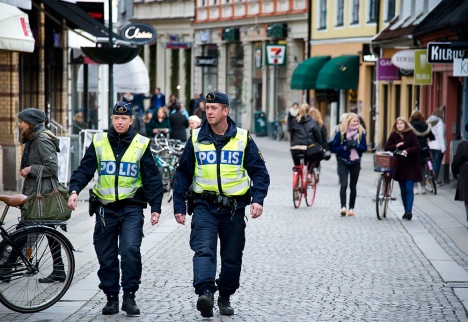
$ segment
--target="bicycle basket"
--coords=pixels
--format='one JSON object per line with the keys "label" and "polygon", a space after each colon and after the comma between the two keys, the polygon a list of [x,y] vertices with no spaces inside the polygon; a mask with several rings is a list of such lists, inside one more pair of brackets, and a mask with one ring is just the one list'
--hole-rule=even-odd
{"label": "bicycle basket", "polygon": [[374,157],[374,171],[379,172],[392,172],[395,166],[395,160],[396,160],[393,154],[389,152],[376,152],[373,157]]}

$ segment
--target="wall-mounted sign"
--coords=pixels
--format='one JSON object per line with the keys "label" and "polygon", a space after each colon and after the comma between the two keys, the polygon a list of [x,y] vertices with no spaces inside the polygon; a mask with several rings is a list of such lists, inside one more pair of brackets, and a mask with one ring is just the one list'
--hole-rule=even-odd
{"label": "wall-mounted sign", "polygon": [[211,42],[211,30],[209,29],[205,29],[207,30],[200,30],[200,41],[203,43],[207,43]]}
{"label": "wall-mounted sign", "polygon": [[454,59],[453,64],[453,76],[460,77],[468,77],[468,59],[462,59],[456,58],[458,59]]}
{"label": "wall-mounted sign", "polygon": [[196,56],[195,59],[195,65],[198,66],[216,67],[217,65],[217,57],[205,56]]}
{"label": "wall-mounted sign", "polygon": [[378,57],[373,54],[370,49],[370,45],[368,44],[363,44],[362,47],[362,61],[365,62],[376,62]]}
{"label": "wall-mounted sign", "polygon": [[464,58],[464,50],[452,50],[450,42],[433,42],[427,44],[427,62],[431,64],[437,63],[440,64],[452,64],[456,58]]}
{"label": "wall-mounted sign", "polygon": [[405,51],[400,51],[394,54],[391,59],[393,64],[394,65],[399,68],[407,70],[413,70],[414,68],[414,50],[403,50]]}
{"label": "wall-mounted sign", "polygon": [[262,68],[262,49],[256,49],[255,52],[255,68],[258,69]]}
{"label": "wall-mounted sign", "polygon": [[156,38],[156,30],[151,26],[147,24],[143,23],[133,23],[125,26],[121,31],[121,35],[123,39],[136,44],[141,45],[148,44],[154,42]]}
{"label": "wall-mounted sign", "polygon": [[379,58],[377,62],[377,80],[382,81],[386,81],[399,80],[400,78],[398,71],[398,69],[394,64],[393,66],[392,59],[390,58]]}
{"label": "wall-mounted sign", "polygon": [[276,65],[285,66],[286,64],[286,45],[280,45],[277,44],[273,45],[266,45],[266,65]]}
{"label": "wall-mounted sign", "polygon": [[432,65],[427,62],[427,50],[415,50],[415,58],[414,81],[414,85],[432,85]]}
{"label": "wall-mounted sign", "polygon": [[165,47],[168,49],[187,49],[191,47],[191,43],[187,42],[166,42]]}
{"label": "wall-mounted sign", "polygon": [[103,24],[104,24],[104,3],[102,2],[86,2],[78,1],[77,0],[76,5],[85,11],[92,18],[97,20]]}

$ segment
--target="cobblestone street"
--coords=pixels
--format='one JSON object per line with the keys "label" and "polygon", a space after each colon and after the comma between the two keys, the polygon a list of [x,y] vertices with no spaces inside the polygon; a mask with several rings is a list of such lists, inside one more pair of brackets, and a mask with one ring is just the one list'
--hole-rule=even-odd
{"label": "cobblestone street", "polygon": [[[394,191],[398,199],[390,204],[390,213],[385,220],[376,220],[374,199],[377,174],[373,172],[372,154],[365,154],[363,162],[354,217],[340,217],[339,190],[335,157],[328,162],[323,162],[315,202],[312,207],[306,207],[304,200],[299,209],[293,209],[291,179],[292,160],[289,153],[288,142],[278,142],[265,138],[255,138],[266,160],[271,179],[271,185],[262,216],[254,220],[248,216],[246,244],[240,290],[230,298],[236,314],[231,317],[219,316],[217,308],[211,321],[468,321],[464,305],[415,241],[417,235],[410,232],[421,226],[426,235],[433,236],[444,250],[460,265],[466,268],[467,257],[418,206],[414,211],[414,219],[410,222],[401,222],[403,212],[397,184]],[[142,313],[140,317],[134,317],[131,321],[192,321],[203,320],[195,306],[197,298],[192,288],[192,252],[189,247],[190,221],[184,226],[178,225],[173,218],[172,205],[164,198],[162,221],[152,228],[147,215],[142,251],[144,262],[142,283],[137,294],[137,301]],[[69,231],[66,235],[79,252],[74,253],[77,263],[76,275],[72,286],[63,299],[52,308],[36,314],[18,314],[0,306],[0,321],[123,321],[128,319],[124,311],[112,317],[101,316],[100,312],[105,303],[105,295],[98,290],[97,263],[92,243],[93,218],[87,216],[87,203],[82,202],[69,223]],[[430,198],[444,198],[438,195]]]}

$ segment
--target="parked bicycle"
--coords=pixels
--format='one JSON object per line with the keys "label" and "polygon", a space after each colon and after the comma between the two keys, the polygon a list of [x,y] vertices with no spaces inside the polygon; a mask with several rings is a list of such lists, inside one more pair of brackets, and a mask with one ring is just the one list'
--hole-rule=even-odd
{"label": "parked bicycle", "polygon": [[398,150],[392,153],[390,152],[376,152],[374,155],[374,171],[381,173],[377,181],[377,188],[375,200],[376,204],[376,210],[377,218],[381,220],[386,217],[389,202],[397,199],[392,196],[393,186],[394,181],[393,180],[391,172],[395,169],[395,155],[403,153]]}
{"label": "parked bicycle", "polygon": [[[0,220],[0,234],[3,239],[0,243],[0,302],[13,311],[24,313],[33,313],[49,308],[62,298],[72,283],[75,269],[74,248],[68,239],[56,229],[59,225],[64,228],[65,222],[57,221],[36,221],[20,220],[18,224],[8,229],[4,229],[4,221],[10,207],[21,207],[27,200],[27,196],[20,194],[10,196],[0,194],[0,200],[6,204]],[[57,275],[57,260],[61,260],[60,269],[64,270],[59,274],[64,277],[52,283],[41,283],[40,280],[49,277],[54,270]]]}
{"label": "parked bicycle", "polygon": [[293,167],[293,179],[292,183],[293,193],[293,201],[295,209],[299,207],[304,196],[306,203],[309,207],[313,205],[315,199],[316,189],[316,174],[314,169],[311,174],[311,180],[309,181],[307,180],[308,176],[308,165],[304,164],[304,155],[298,155],[301,159],[301,165]]}

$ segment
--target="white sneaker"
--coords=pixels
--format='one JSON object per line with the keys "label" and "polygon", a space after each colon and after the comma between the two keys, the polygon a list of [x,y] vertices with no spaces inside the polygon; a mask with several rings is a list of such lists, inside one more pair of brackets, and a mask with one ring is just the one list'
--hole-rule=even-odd
{"label": "white sneaker", "polygon": [[418,195],[419,193],[418,188],[415,188],[413,189],[414,195]]}

